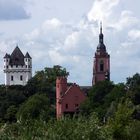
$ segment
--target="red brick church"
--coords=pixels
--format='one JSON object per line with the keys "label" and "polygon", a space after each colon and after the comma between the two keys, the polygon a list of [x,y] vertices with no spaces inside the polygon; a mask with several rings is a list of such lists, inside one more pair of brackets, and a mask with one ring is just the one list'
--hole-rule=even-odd
{"label": "red brick church", "polygon": [[[68,114],[72,115],[79,112],[79,107],[81,103],[85,101],[86,97],[86,95],[82,89],[76,84],[75,83],[69,86],[68,87],[67,81],[67,77],[58,77],[56,80],[56,113],[57,119],[62,117],[63,115]],[[107,52],[106,50],[106,46],[104,44],[104,37],[102,31],[102,26],[101,24],[99,38],[99,43],[96,50],[93,65],[93,74],[92,85],[95,85],[97,82],[106,80],[110,80],[110,56]]]}

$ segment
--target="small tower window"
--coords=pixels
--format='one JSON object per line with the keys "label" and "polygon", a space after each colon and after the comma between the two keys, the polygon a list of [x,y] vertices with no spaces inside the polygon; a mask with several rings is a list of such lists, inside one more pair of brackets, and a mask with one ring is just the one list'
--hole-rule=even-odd
{"label": "small tower window", "polygon": [[8,66],[5,67],[8,69]]}
{"label": "small tower window", "polygon": [[20,79],[21,82],[23,80],[23,76],[21,74]]}
{"label": "small tower window", "polygon": [[100,64],[100,71],[104,71],[104,63],[101,59]]}
{"label": "small tower window", "polygon": [[13,75],[12,77],[11,75],[11,81],[15,80],[14,79]]}
{"label": "small tower window", "polygon": [[68,104],[65,104],[65,108],[68,109]]}

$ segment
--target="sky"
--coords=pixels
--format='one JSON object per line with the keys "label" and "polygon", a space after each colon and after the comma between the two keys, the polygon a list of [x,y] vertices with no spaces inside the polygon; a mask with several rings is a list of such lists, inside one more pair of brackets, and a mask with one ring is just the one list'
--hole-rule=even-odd
{"label": "sky", "polygon": [[33,65],[33,73],[34,73],[47,67],[52,67],[55,65],[60,65],[65,68],[70,74],[68,78],[68,82],[74,82],[80,85],[90,86],[92,84],[93,62],[94,53],[98,44],[99,26],[100,21],[102,21],[103,25],[104,40],[107,50],[110,55],[111,67],[111,80],[116,83],[125,82],[127,77],[131,76],[140,71],[140,16],[139,11],[140,0],[67,0],[0,0],[0,84],[4,84],[3,59],[5,53],[11,54],[17,44],[24,54],[28,51],[32,57]]}

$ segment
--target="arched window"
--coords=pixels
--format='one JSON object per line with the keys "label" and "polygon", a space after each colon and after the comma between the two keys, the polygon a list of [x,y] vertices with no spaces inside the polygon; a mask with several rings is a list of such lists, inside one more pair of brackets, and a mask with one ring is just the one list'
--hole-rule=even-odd
{"label": "arched window", "polygon": [[100,62],[100,71],[104,71],[104,63],[102,59]]}

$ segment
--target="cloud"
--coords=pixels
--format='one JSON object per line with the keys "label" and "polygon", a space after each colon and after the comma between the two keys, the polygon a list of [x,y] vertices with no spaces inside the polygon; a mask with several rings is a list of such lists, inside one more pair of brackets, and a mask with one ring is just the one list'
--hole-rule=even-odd
{"label": "cloud", "polygon": [[[33,45],[28,45],[31,49],[34,56],[34,60],[36,64],[40,62],[38,61],[42,59],[45,60],[42,62],[44,66],[48,65],[59,64],[67,68],[70,73],[70,78],[71,80],[75,79],[79,83],[83,85],[89,83],[87,84],[91,85],[93,61],[94,54],[96,50],[96,46],[98,45],[98,40],[99,28],[98,24],[102,18],[103,20],[103,29],[105,37],[105,42],[107,49],[111,56],[111,76],[112,80],[116,82],[120,81],[124,81],[125,79],[130,73],[135,72],[131,65],[135,64],[136,66],[137,62],[133,63],[132,56],[135,55],[135,59],[139,61],[138,52],[140,52],[137,44],[131,36],[133,36],[133,32],[130,30],[137,25],[138,25],[139,21],[137,17],[133,13],[132,11],[124,9],[118,9],[120,2],[119,0],[105,0],[103,1],[95,0],[93,5],[91,9],[87,14],[87,15],[82,18],[79,23],[73,24],[63,22],[56,18],[54,18],[44,21],[40,27],[25,35],[25,43]],[[118,16],[114,16],[117,11]],[[134,49],[133,45],[137,46]],[[124,71],[128,69],[131,71]],[[137,37],[140,35],[137,33]],[[118,74],[119,72],[119,76],[115,76]],[[116,12],[114,7],[115,8],[116,7]]]}
{"label": "cloud", "polygon": [[[44,21],[40,27],[35,29],[31,33],[25,34],[24,38],[25,42],[26,42],[24,46],[29,47],[33,56],[35,64],[40,62],[40,60],[44,60],[41,64],[45,66],[49,66],[58,64],[63,66],[67,68],[67,69],[70,73],[70,79],[73,79],[73,77],[80,77],[81,75],[85,75],[86,71],[92,75],[92,66],[91,64],[93,56],[93,46],[98,44],[94,44],[94,37],[99,33],[93,34],[96,32],[92,29],[97,30],[97,28],[94,29],[94,23],[93,25],[89,23],[87,22],[89,21],[82,22],[82,21],[76,25],[75,25],[68,23],[64,23],[58,19],[54,18],[49,20]],[[84,78],[88,80],[88,77]],[[82,85],[85,82],[83,81]],[[81,24],[81,22],[83,23],[85,24]],[[95,51],[95,46],[94,49]]]}
{"label": "cloud", "polygon": [[[104,40],[108,51],[111,57],[111,80],[118,82],[125,82],[126,77],[130,76],[136,72],[140,71],[139,60],[140,62],[140,51],[139,47],[140,41],[140,26],[139,28],[140,22],[138,16],[132,9],[128,8],[121,8],[124,2],[126,6],[130,5],[134,2],[130,1],[127,4],[127,0],[94,0],[92,7],[86,15],[82,17],[80,21],[76,23],[69,23],[63,21],[56,17],[44,20],[45,21],[30,32],[25,34],[17,40],[21,40],[21,50],[24,52],[29,51],[33,59],[33,66],[35,71],[43,68],[47,66],[49,67],[56,64],[62,65],[62,66],[67,68],[70,73],[69,80],[73,82],[74,81],[81,85],[91,85],[92,76],[93,60],[94,55],[96,48],[98,44],[99,24],[100,20],[103,20],[103,31],[105,39]],[[15,41],[6,40],[0,43],[0,47],[1,53],[6,51],[8,52],[12,51]]]}
{"label": "cloud", "polygon": [[25,9],[24,4],[26,1],[24,0],[22,2],[18,0],[0,0],[0,20],[17,20],[26,19],[30,18],[30,16]]}
{"label": "cloud", "polygon": [[140,30],[134,29],[133,29],[129,31],[128,34],[129,38],[133,40],[135,40],[135,41],[140,39]]}
{"label": "cloud", "polygon": [[139,23],[139,19],[136,17],[135,16],[132,11],[125,10],[121,12],[120,19],[116,22],[118,23],[113,24],[114,28],[116,28],[120,33],[120,29],[121,30],[125,29],[126,31],[126,28],[133,28],[131,27]]}
{"label": "cloud", "polygon": [[92,8],[89,12],[88,14],[88,18],[91,22],[91,20],[98,21],[104,21],[112,14],[111,11],[112,13],[112,8],[118,4],[120,0],[95,0],[94,4],[93,2],[93,6]]}

